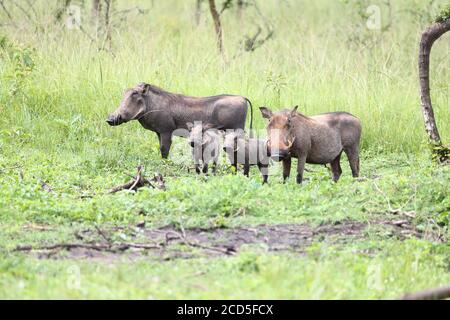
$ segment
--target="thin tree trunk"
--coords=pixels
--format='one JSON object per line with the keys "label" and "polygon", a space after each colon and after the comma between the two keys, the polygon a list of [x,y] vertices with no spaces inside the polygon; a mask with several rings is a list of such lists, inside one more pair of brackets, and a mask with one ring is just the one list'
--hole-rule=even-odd
{"label": "thin tree trunk", "polygon": [[203,0],[197,0],[196,3],[195,20],[196,25],[198,26],[200,22],[201,14],[201,4]]}
{"label": "thin tree trunk", "polygon": [[237,0],[237,18],[240,24],[242,21],[243,13],[244,1],[245,0]]}
{"label": "thin tree trunk", "polygon": [[[422,33],[419,51],[419,61],[418,65],[419,69],[420,86],[421,94],[421,103],[425,126],[426,131],[432,144],[436,146],[442,146],[442,142],[438,130],[435,119],[430,96],[429,75],[430,54],[433,43],[441,36],[445,33],[450,30],[450,19],[441,22],[437,22],[433,24]],[[441,163],[448,159],[440,159]]]}
{"label": "thin tree trunk", "polygon": [[108,49],[111,50],[112,48],[112,36],[111,23],[110,19],[111,17],[112,1],[114,0],[105,0],[105,27],[106,37],[106,41],[108,44]]}
{"label": "thin tree trunk", "polygon": [[[61,20],[66,12],[68,7],[70,6],[71,0],[61,0],[63,1],[59,1],[58,5],[59,5],[58,9],[56,9],[55,15],[56,21],[61,21]],[[32,20],[30,16],[28,15],[27,10],[24,10],[21,6],[20,8],[16,2],[14,2],[15,5],[23,12],[24,12],[29,20]]]}
{"label": "thin tree trunk", "polygon": [[220,16],[218,12],[215,4],[215,0],[209,0],[209,5],[211,14],[214,22],[216,35],[217,39],[217,43],[218,49],[223,58],[224,58],[223,37],[222,27],[221,25]]}
{"label": "thin tree trunk", "polygon": [[101,0],[93,0],[92,8],[91,10],[91,14],[92,22],[94,23],[98,23],[99,18],[101,13]]}

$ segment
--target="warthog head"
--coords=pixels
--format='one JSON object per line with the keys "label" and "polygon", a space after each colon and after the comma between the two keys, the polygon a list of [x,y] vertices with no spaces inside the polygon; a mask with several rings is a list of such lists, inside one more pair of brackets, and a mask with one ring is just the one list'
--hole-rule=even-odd
{"label": "warthog head", "polygon": [[237,152],[238,150],[238,139],[244,137],[244,133],[243,130],[238,130],[234,131],[226,132],[224,139],[223,150],[226,152]]}
{"label": "warthog head", "polygon": [[291,121],[297,111],[298,105],[291,110],[285,111],[273,112],[264,106],[260,108],[263,117],[269,120],[267,127],[267,147],[272,159],[276,161],[281,161],[288,157],[292,146],[294,142],[294,138],[291,135],[292,124]]}
{"label": "warthog head", "polygon": [[189,122],[186,125],[189,131],[188,144],[192,147],[201,146],[205,145],[210,142],[211,137],[207,134],[206,133],[207,130],[214,128],[215,127],[211,124],[207,124],[203,125],[201,121],[197,121],[193,123]]}
{"label": "warthog head", "polygon": [[113,113],[109,115],[106,121],[110,126],[116,126],[129,121],[133,120],[137,120],[143,116],[144,116],[147,111],[146,100],[147,84],[139,84],[136,88],[125,90],[124,97],[120,105]]}

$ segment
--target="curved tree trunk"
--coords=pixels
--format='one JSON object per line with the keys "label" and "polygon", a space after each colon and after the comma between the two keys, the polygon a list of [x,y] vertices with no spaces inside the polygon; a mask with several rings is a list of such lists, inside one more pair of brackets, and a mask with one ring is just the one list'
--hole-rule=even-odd
{"label": "curved tree trunk", "polygon": [[215,0],[209,0],[209,6],[212,17],[214,22],[216,35],[217,37],[217,43],[218,49],[223,58],[224,57],[223,40],[223,35],[221,23],[220,18],[220,16],[218,12],[215,4]]}
{"label": "curved tree trunk", "polygon": [[[421,102],[426,131],[432,144],[438,147],[443,147],[441,139],[437,128],[433,110],[430,96],[429,75],[430,54],[433,43],[441,36],[445,33],[450,30],[450,19],[441,22],[437,22],[433,24],[422,33],[419,52],[419,72],[421,96]],[[439,154],[441,163],[447,161],[448,158],[447,151],[443,154]]]}

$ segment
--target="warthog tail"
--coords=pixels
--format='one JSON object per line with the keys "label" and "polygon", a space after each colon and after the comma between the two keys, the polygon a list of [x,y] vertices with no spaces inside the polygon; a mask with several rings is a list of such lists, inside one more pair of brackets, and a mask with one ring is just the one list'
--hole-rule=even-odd
{"label": "warthog tail", "polygon": [[250,126],[249,124],[250,130],[250,138],[254,137],[253,136],[253,107],[251,101],[247,98],[244,99],[247,101],[250,106]]}

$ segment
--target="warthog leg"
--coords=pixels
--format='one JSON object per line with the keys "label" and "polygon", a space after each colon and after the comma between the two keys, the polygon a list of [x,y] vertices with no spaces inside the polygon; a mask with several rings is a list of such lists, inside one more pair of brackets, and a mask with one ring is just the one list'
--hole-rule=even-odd
{"label": "warthog leg", "polygon": [[162,134],[158,134],[158,136],[160,140],[160,150],[162,158],[166,159],[168,157],[170,149],[172,142],[172,134],[170,133],[160,133]]}
{"label": "warthog leg", "polygon": [[333,181],[336,182],[337,182],[342,173],[342,170],[340,164],[341,153],[329,164],[331,165],[332,177]]}
{"label": "warthog leg", "polygon": [[282,161],[283,165],[283,182],[286,182],[290,175],[291,165],[291,157],[287,157],[289,158],[286,158]]}
{"label": "warthog leg", "polygon": [[244,175],[247,177],[249,177],[250,165],[248,164],[244,164]]}
{"label": "warthog leg", "polygon": [[258,167],[262,175],[263,179],[263,184],[267,183],[268,177],[268,166],[266,165],[258,164]]}
{"label": "warthog leg", "polygon": [[212,165],[212,174],[215,175],[216,175],[217,169],[217,163],[215,160]]}
{"label": "warthog leg", "polygon": [[359,145],[355,145],[348,148],[344,149],[344,151],[347,155],[352,173],[353,178],[354,177],[358,177],[360,168],[359,161]]}
{"label": "warthog leg", "polygon": [[302,154],[298,156],[297,173],[296,183],[301,184],[303,179],[303,174],[305,166],[306,160],[306,154]]}

